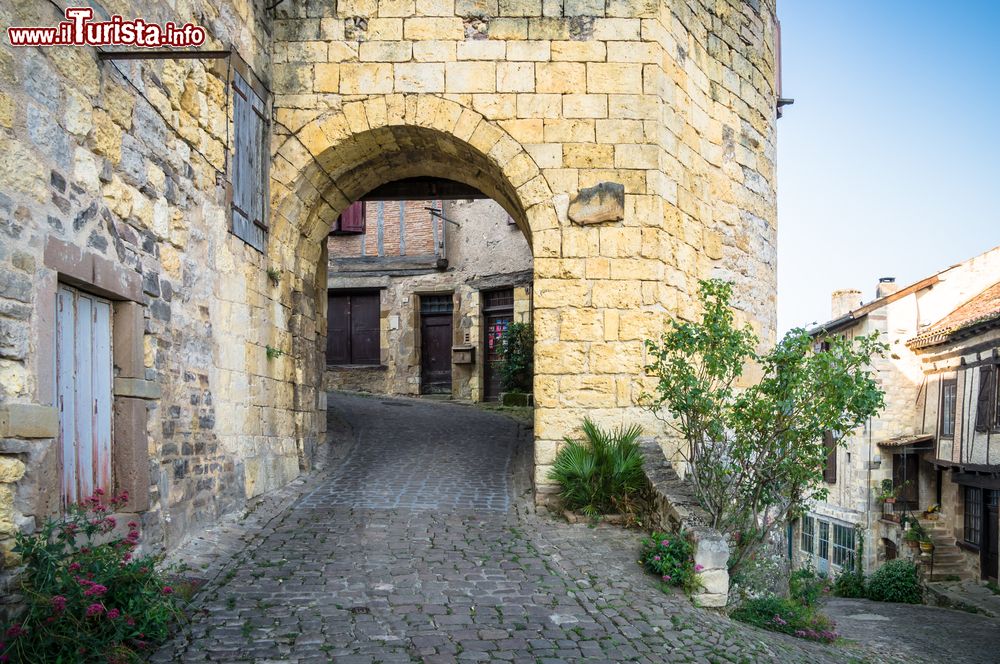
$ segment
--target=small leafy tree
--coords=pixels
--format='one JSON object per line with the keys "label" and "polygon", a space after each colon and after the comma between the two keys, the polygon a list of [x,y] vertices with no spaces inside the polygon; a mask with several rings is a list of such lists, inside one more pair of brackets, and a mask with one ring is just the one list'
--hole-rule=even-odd
{"label": "small leafy tree", "polygon": [[504,391],[531,392],[533,369],[533,329],[531,323],[521,323],[511,322],[501,336],[499,342],[501,359],[495,363],[495,367],[499,371],[501,387]]}
{"label": "small leafy tree", "polygon": [[[793,329],[767,354],[757,354],[758,339],[749,326],[737,327],[729,305],[733,286],[720,280],[701,281],[699,295],[704,311],[699,322],[674,321],[659,341],[645,341],[651,360],[645,368],[657,378],[655,394],[643,396],[643,402],[687,442],[681,451],[698,499],[711,518],[711,525],[729,534],[736,544],[730,560],[730,572],[737,572],[771,535],[799,512],[808,500],[826,498],[821,472],[829,451],[823,444],[824,433],[852,431],[881,410],[885,401],[869,364],[873,356],[883,354],[886,348],[873,334],[849,341],[831,337],[824,350],[814,350],[812,337],[803,329]],[[746,367],[756,362],[764,377],[757,383],[739,390],[737,384]]]}

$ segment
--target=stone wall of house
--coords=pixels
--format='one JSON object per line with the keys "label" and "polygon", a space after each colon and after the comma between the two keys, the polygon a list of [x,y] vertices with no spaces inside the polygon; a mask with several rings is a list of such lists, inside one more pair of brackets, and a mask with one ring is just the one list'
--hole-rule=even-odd
{"label": "stone wall of house", "polygon": [[[329,289],[379,289],[381,310],[380,333],[381,360],[380,367],[328,366],[324,382],[326,389],[356,390],[377,393],[413,395],[421,394],[419,317],[420,294],[453,294],[453,344],[476,347],[473,364],[452,364],[452,398],[477,401],[482,399],[484,362],[481,291],[514,286],[515,321],[530,321],[532,251],[517,226],[510,223],[508,213],[491,200],[445,201],[441,212],[450,222],[438,221],[437,235],[445,240],[436,254],[432,243],[423,244],[423,254],[411,255],[408,249],[404,262],[386,246],[381,260],[361,252],[361,243],[356,236],[330,236],[329,241]],[[409,201],[404,208],[406,237],[413,232],[432,237],[430,215],[423,209],[432,201]],[[371,246],[381,202],[369,202],[365,247]],[[395,215],[383,213],[383,237],[398,236],[399,218],[397,206]],[[356,249],[357,255],[346,257],[344,245]],[[447,257],[447,267],[438,267],[437,258]]]}
{"label": "stone wall of house", "polygon": [[[229,232],[226,180],[232,145],[227,84],[230,59],[199,59],[99,61],[94,47],[13,48],[4,37],[0,46],[0,551],[4,552],[3,568],[16,562],[8,554],[14,529],[29,529],[60,510],[58,406],[55,396],[55,289],[62,281],[114,300],[114,436],[116,489],[130,488],[148,546],[169,545],[255,494],[282,484],[300,472],[292,423],[282,408],[292,401],[271,377],[283,370],[265,361],[260,311],[291,307],[291,291],[271,287],[263,271],[268,261]],[[239,0],[195,0],[191,2],[92,2],[98,20],[115,13],[152,22],[194,22],[209,31],[205,49],[232,49],[267,84],[270,79],[270,18],[262,3]],[[62,17],[51,2],[15,1],[0,5],[0,23],[6,26],[55,25]],[[126,448],[136,455],[122,468]]]}
{"label": "stone wall of house", "polygon": [[[736,0],[679,4],[641,0],[605,3],[576,0],[503,3],[487,0],[388,3],[351,0],[335,7],[284,3],[275,24],[276,157],[272,192],[277,203],[275,219],[283,244],[273,248],[275,258],[304,280],[312,273],[326,226],[348,204],[388,179],[428,175],[458,179],[498,201],[524,231],[533,249],[536,345],[536,484],[547,491],[546,473],[564,436],[578,429],[585,413],[605,426],[638,421],[654,434],[662,425],[634,404],[650,383],[642,378],[643,340],[658,335],[669,316],[693,316],[697,279],[716,275],[736,281],[736,306],[769,344],[774,339],[775,146],[774,3]],[[603,224],[571,210],[580,192],[605,181],[621,184],[624,196],[608,203]],[[306,367],[309,343],[292,349]]]}

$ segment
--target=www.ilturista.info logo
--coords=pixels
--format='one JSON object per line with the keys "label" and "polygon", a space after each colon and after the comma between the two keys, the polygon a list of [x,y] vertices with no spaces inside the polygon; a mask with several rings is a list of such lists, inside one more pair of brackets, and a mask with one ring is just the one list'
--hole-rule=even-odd
{"label": "www.ilturista.info logo", "polygon": [[204,28],[190,23],[179,25],[169,21],[162,25],[145,21],[140,18],[128,20],[119,15],[114,15],[107,21],[92,21],[93,9],[89,7],[71,7],[64,10],[66,21],[61,21],[57,26],[7,27],[9,42],[14,46],[54,46],[87,45],[94,46],[109,45],[132,46],[147,48],[200,46],[205,42],[206,32]]}

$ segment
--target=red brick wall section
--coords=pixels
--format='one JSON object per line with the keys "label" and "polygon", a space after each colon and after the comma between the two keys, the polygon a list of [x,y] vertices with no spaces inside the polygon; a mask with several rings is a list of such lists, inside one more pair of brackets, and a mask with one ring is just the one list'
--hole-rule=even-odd
{"label": "red brick wall section", "polygon": [[[368,201],[366,208],[366,233],[362,235],[333,235],[328,238],[329,254],[331,258],[345,258],[367,256],[378,256],[378,220],[380,205],[383,213],[383,256],[398,256],[404,253],[408,256],[433,255],[435,253],[433,224],[437,223],[439,239],[443,222],[435,218],[424,208],[431,207],[441,208],[441,201],[418,200],[420,201]],[[405,252],[401,252],[400,213],[401,204],[404,210],[405,241]]]}

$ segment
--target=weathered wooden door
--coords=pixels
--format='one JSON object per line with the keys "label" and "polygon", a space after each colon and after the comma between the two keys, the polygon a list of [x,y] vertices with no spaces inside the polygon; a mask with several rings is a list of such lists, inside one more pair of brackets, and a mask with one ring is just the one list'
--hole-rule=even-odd
{"label": "weathered wooden door", "polygon": [[452,387],[451,362],[453,304],[452,295],[421,295],[421,392],[427,394],[450,394]]}
{"label": "weathered wooden door", "polygon": [[68,505],[89,497],[98,488],[110,493],[112,486],[111,468],[112,406],[111,302],[61,285],[58,290],[56,331],[57,339],[57,393],[60,422],[61,472],[63,505]]}
{"label": "weathered wooden door", "polygon": [[484,339],[485,354],[484,359],[484,401],[497,401],[502,388],[499,373],[494,364],[501,359],[500,344],[503,335],[513,318],[513,289],[508,289],[483,293]]}
{"label": "weathered wooden door", "polygon": [[998,580],[998,562],[1000,562],[1000,555],[998,555],[1000,532],[998,532],[998,517],[1000,517],[1000,509],[998,505],[1000,501],[1000,491],[994,490],[983,490],[985,504],[981,543],[981,569],[983,579]]}

